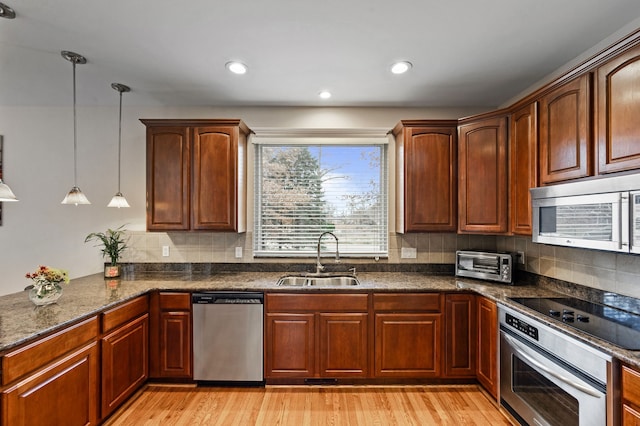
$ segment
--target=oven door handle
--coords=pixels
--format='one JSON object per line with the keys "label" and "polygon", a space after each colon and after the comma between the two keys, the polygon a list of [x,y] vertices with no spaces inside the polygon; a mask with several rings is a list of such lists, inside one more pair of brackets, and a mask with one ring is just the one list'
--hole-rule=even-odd
{"label": "oven door handle", "polygon": [[513,338],[507,334],[503,334],[504,337],[511,346],[515,353],[541,370],[563,382],[582,392],[594,397],[601,398],[602,394],[596,391],[573,380],[550,369],[543,364],[527,354],[520,344]]}

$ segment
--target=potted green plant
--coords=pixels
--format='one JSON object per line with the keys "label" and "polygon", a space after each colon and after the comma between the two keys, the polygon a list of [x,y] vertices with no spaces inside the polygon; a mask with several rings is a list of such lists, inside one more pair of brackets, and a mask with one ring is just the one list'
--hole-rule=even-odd
{"label": "potted green plant", "polygon": [[118,261],[122,253],[127,247],[124,237],[125,230],[123,225],[114,230],[108,228],[106,232],[98,232],[89,234],[85,239],[85,243],[91,241],[95,241],[99,243],[95,246],[103,246],[101,251],[104,258],[109,257],[111,262],[110,265],[105,264],[104,276],[108,278],[119,277],[121,272],[121,268]]}

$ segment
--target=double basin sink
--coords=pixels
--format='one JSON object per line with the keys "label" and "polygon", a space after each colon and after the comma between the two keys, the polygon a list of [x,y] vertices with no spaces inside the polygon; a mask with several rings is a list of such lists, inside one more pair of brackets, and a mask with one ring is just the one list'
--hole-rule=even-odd
{"label": "double basin sink", "polygon": [[320,275],[290,275],[281,277],[276,284],[278,286],[296,287],[313,286],[350,286],[359,285],[358,279],[353,275],[342,274]]}

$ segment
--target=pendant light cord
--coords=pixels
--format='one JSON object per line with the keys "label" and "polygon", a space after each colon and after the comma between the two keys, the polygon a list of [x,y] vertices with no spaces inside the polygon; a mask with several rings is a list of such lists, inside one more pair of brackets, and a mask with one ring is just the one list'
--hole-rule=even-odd
{"label": "pendant light cord", "polygon": [[76,61],[72,59],[73,77],[73,132],[74,140],[73,138],[74,146],[74,187],[78,186],[77,185],[77,130],[76,107]]}
{"label": "pendant light cord", "polygon": [[118,193],[122,192],[121,191],[121,140],[122,106],[122,91],[119,91],[119,125],[118,148]]}

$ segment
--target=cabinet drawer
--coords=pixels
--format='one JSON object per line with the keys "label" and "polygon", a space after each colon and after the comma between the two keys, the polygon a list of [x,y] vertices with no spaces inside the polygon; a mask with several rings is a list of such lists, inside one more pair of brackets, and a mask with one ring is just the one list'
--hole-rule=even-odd
{"label": "cabinet drawer", "polygon": [[98,327],[98,321],[97,317],[93,317],[51,335],[37,340],[32,343],[21,348],[10,352],[2,357],[2,384],[5,385],[47,364],[66,353],[79,347],[83,344],[91,341],[97,338],[99,332]]}
{"label": "cabinet drawer", "polygon": [[191,311],[191,297],[190,293],[180,293],[162,292],[159,294],[160,300],[160,309],[162,310]]}
{"label": "cabinet drawer", "polygon": [[273,312],[282,311],[286,312],[303,311],[328,312],[338,312],[342,311],[355,312],[367,312],[368,308],[368,294],[266,294],[266,308],[268,312]]}
{"label": "cabinet drawer", "polygon": [[437,293],[377,293],[373,295],[373,305],[375,311],[416,311],[441,312],[443,294]]}
{"label": "cabinet drawer", "polygon": [[626,366],[622,366],[622,395],[623,399],[639,407],[640,407],[640,373]]}
{"label": "cabinet drawer", "polygon": [[102,315],[102,331],[105,333],[149,311],[148,296],[145,295],[124,303],[114,308],[104,312]]}

